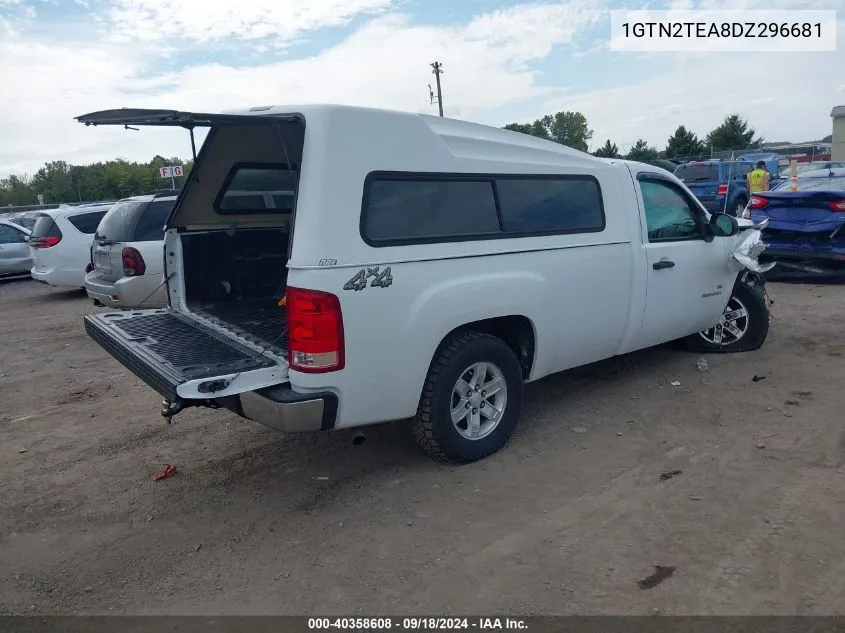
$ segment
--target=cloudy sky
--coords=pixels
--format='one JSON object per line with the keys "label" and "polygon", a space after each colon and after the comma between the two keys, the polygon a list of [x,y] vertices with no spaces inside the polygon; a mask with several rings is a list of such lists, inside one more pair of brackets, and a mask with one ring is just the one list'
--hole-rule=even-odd
{"label": "cloudy sky", "polygon": [[118,157],[148,161],[154,154],[189,156],[189,145],[184,131],[147,129],[140,132],[80,126],[71,118],[89,111],[117,107],[157,107],[213,111],[266,104],[343,103],[436,113],[428,98],[432,60],[442,61],[445,115],[499,126],[561,110],[581,110],[595,133],[591,149],[610,138],[624,150],[640,136],[660,147],[680,123],[703,135],[730,112],[741,112],[767,140],[806,141],[831,133],[830,108],[845,101],[845,10],[838,12],[838,52],[790,53],[615,53],[608,50],[610,9],[715,8],[747,9],[772,8],[845,9],[843,0],[569,0],[565,2],[486,0],[189,0],[0,0],[0,174],[33,172],[48,159],[84,163]]}

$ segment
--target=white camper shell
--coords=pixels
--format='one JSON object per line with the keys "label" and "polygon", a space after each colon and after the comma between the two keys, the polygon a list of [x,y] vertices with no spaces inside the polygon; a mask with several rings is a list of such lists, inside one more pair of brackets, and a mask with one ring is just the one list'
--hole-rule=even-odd
{"label": "white camper shell", "polygon": [[720,213],[710,217],[684,185],[667,171],[645,164],[596,158],[565,146],[497,128],[432,116],[343,106],[273,106],[224,115],[161,110],[111,110],[77,117],[88,125],[210,127],[209,132],[167,225],[164,254],[169,308],[92,315],[85,318],[87,332],[124,365],[164,396],[166,418],[189,405],[221,407],[285,432],[328,430],[412,418],[416,438],[433,457],[459,463],[476,460],[501,448],[518,420],[523,384],[563,370],[677,339],[703,351],[739,351],[758,348],[766,337],[768,316],[758,276],[750,286],[734,253],[741,242],[747,256],[759,240],[759,233]]}

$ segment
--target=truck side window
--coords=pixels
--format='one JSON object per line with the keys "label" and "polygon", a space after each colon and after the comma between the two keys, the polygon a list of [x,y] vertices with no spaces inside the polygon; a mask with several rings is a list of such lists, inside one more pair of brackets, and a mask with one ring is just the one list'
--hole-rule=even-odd
{"label": "truck side window", "polygon": [[701,238],[697,212],[688,199],[677,189],[668,182],[657,179],[640,179],[640,186],[643,199],[648,233],[648,242],[689,240]]}
{"label": "truck side window", "polygon": [[553,178],[526,177],[518,178],[499,177],[495,180],[501,209],[503,231],[507,233],[560,232],[588,232],[601,231],[605,224],[601,194],[598,183],[594,178],[572,176]]}
{"label": "truck side window", "polygon": [[364,237],[375,242],[387,242],[399,240],[414,241],[440,241],[450,238],[499,234],[500,230],[494,193],[491,180],[445,180],[425,179],[417,177],[409,179],[380,177],[372,180],[366,188],[362,225]]}

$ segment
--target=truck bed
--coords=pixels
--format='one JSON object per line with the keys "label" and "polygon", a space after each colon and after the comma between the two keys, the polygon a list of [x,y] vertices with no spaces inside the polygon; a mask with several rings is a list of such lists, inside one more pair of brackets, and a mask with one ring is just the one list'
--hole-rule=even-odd
{"label": "truck bed", "polygon": [[194,311],[221,326],[232,330],[247,340],[278,355],[283,356],[287,353],[286,344],[287,340],[286,323],[286,310],[278,306],[275,300],[259,299],[208,305]]}

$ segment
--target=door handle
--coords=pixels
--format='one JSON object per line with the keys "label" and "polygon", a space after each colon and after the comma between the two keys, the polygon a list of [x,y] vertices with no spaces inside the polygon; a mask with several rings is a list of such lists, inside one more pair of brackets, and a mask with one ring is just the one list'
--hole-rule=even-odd
{"label": "door handle", "polygon": [[662,260],[653,264],[653,269],[657,270],[671,268],[675,266],[675,263],[672,261],[666,260]]}

